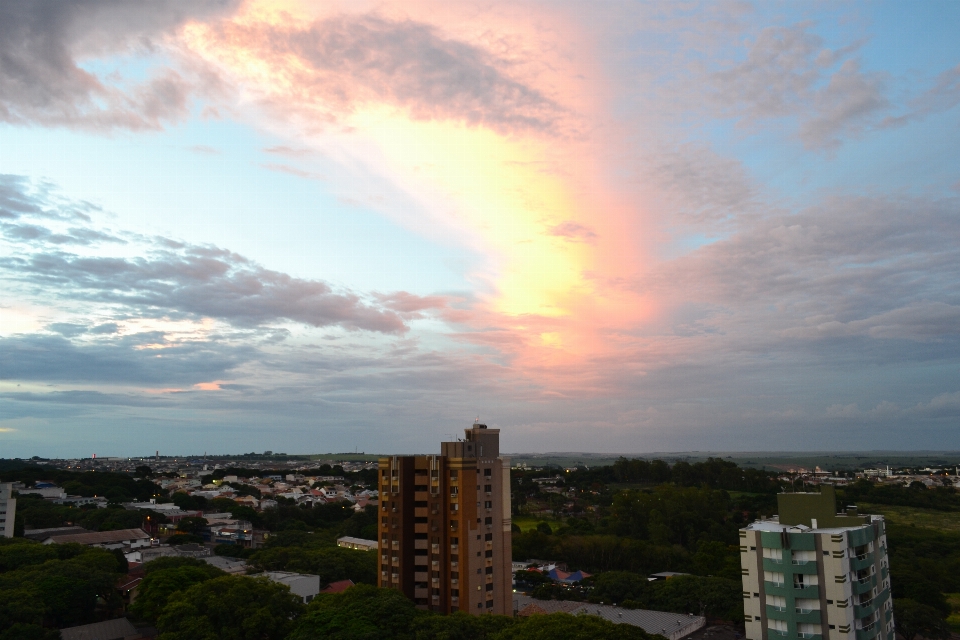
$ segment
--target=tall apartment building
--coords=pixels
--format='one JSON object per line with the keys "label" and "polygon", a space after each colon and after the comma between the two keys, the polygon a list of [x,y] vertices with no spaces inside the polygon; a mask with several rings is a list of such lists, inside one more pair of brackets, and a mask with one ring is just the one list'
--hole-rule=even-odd
{"label": "tall apartment building", "polygon": [[462,440],[441,443],[441,455],[392,456],[379,459],[380,523],[379,527],[380,587],[399,589],[421,608],[445,613],[456,612],[512,614],[510,463],[499,454],[499,430],[473,423]]}
{"label": "tall apartment building", "polygon": [[739,532],[747,640],[807,639],[821,640],[895,640],[885,524],[883,516],[858,514],[854,506],[838,514],[833,486],[823,485],[820,493],[778,494],[778,515],[769,520],[756,521]]}
{"label": "tall apartment building", "polygon": [[16,500],[12,496],[12,483],[0,483],[0,537],[12,538],[14,535],[14,528],[16,509]]}

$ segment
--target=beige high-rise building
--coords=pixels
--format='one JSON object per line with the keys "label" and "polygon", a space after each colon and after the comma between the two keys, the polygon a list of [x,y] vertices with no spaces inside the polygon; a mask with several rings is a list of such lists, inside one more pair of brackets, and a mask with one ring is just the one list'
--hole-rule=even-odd
{"label": "beige high-rise building", "polygon": [[441,455],[398,456],[379,458],[380,521],[379,526],[380,587],[399,589],[421,608],[445,613],[454,612],[512,614],[510,463],[499,453],[499,431],[475,422],[462,440],[441,443]]}
{"label": "beige high-rise building", "polygon": [[0,537],[12,538],[14,535],[14,531],[16,508],[16,500],[12,496],[12,483],[0,483]]}
{"label": "beige high-rise building", "polygon": [[740,544],[746,635],[747,640],[805,639],[810,640],[895,640],[885,522],[882,516],[857,514],[855,506],[837,514],[833,486],[823,485],[820,493],[778,494],[778,515],[768,520],[756,521],[740,531]]}

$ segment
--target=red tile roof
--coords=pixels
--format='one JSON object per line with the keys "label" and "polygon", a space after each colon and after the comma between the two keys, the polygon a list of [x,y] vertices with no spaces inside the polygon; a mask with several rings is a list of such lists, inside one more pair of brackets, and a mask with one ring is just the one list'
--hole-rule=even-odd
{"label": "red tile roof", "polygon": [[344,580],[331,583],[324,589],[319,592],[321,593],[338,593],[342,592],[351,587],[355,584],[352,580],[346,579],[348,580]]}

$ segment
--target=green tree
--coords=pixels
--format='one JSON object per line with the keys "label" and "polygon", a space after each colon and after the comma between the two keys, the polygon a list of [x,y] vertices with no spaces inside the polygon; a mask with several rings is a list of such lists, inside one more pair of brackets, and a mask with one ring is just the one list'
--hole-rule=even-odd
{"label": "green tree", "polygon": [[741,582],[720,578],[687,575],[689,576],[676,576],[667,580],[653,583],[650,604],[653,609],[683,613],[694,613],[736,622],[743,621],[743,599]]}
{"label": "green tree", "polygon": [[590,595],[590,601],[611,604],[622,603],[627,600],[637,603],[647,603],[652,592],[652,588],[647,578],[635,573],[623,571],[612,571],[600,574],[593,579],[594,588]]}
{"label": "green tree", "polygon": [[894,599],[894,619],[897,632],[907,640],[912,640],[919,635],[929,640],[949,638],[951,634],[949,627],[940,612],[934,607],[905,598]]}
{"label": "green tree", "polygon": [[199,535],[209,523],[205,518],[199,517],[187,517],[182,519],[178,522],[176,530],[179,532],[188,534]]}
{"label": "green tree", "polygon": [[[193,561],[197,564],[173,566],[162,568],[145,573],[145,577],[139,586],[137,600],[129,607],[133,613],[147,620],[156,621],[163,611],[173,594],[180,592],[200,583],[225,575],[223,571],[199,561]],[[150,565],[165,559],[160,559],[146,565]]]}
{"label": "green tree", "polygon": [[377,640],[384,638],[401,640],[413,638],[412,624],[419,614],[412,602],[396,590],[382,589],[368,585],[357,585],[341,593],[320,595],[311,602],[305,615],[301,617],[295,630],[287,640],[314,640],[319,637],[331,640]]}
{"label": "green tree", "polygon": [[160,632],[160,640],[283,640],[295,626],[295,620],[302,612],[304,607],[299,597],[291,594],[287,586],[274,583],[265,578],[254,578],[228,575],[205,581],[173,594],[157,620],[157,627]]}
{"label": "green tree", "polygon": [[413,620],[412,627],[415,640],[492,640],[502,631],[516,623],[512,617],[500,615],[487,615],[477,616],[458,611],[450,615],[424,615]]}
{"label": "green tree", "polygon": [[339,547],[307,548],[290,546],[268,548],[258,551],[251,555],[250,562],[254,567],[267,571],[276,570],[291,571],[319,575],[323,584],[346,579],[352,580],[356,583],[377,584],[377,553],[345,549]]}

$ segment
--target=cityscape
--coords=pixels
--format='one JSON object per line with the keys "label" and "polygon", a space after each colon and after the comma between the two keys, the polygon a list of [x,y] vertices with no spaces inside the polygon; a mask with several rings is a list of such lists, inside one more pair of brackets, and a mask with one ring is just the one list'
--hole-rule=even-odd
{"label": "cityscape", "polygon": [[955,0],[603,0],[354,0],[0,0],[0,640],[960,640],[960,3]]}

